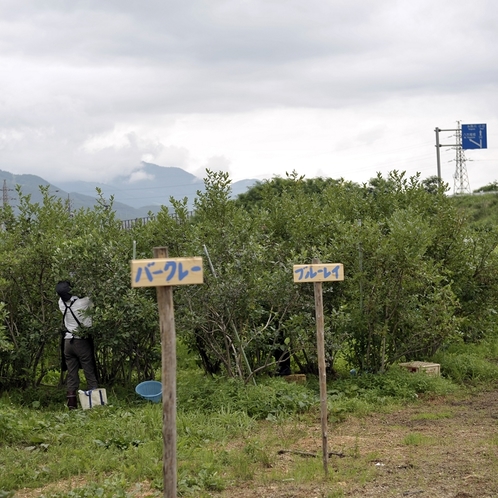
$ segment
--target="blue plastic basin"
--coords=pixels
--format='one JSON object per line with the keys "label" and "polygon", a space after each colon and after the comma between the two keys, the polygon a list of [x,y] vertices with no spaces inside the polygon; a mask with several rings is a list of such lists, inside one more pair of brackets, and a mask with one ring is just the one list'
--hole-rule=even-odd
{"label": "blue plastic basin", "polygon": [[155,403],[160,403],[162,396],[162,386],[161,382],[150,380],[152,381],[145,381],[137,385],[135,389],[136,393],[145,399],[146,399]]}

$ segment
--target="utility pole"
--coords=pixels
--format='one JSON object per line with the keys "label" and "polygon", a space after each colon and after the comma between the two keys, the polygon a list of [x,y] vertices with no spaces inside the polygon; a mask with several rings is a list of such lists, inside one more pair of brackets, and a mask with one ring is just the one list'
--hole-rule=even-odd
{"label": "utility pole", "polygon": [[[7,188],[7,184],[6,179],[4,179],[3,184],[2,191],[3,209],[5,210],[9,205],[9,191],[15,190],[11,188]],[[1,226],[0,224],[0,229],[3,230],[5,229],[5,224],[2,222]]]}
{"label": "utility pole", "polygon": [[7,188],[7,182],[4,178],[2,191],[3,195],[3,208],[5,209],[9,204],[10,197],[9,196],[9,192],[13,191],[15,190],[11,188]]}
{"label": "utility pole", "polygon": [[437,166],[437,174],[438,182],[439,186],[441,186],[442,178],[441,171],[441,167],[440,148],[443,147],[452,147],[452,148],[456,145],[452,144],[441,144],[440,141],[439,133],[442,131],[446,132],[449,131],[453,132],[457,130],[453,129],[441,129],[437,127],[435,129],[436,138],[436,142]]}
{"label": "utility pole", "polygon": [[464,151],[462,147],[462,134],[460,125],[460,121],[458,121],[458,128],[455,135],[456,139],[456,156],[455,160],[456,164],[456,168],[454,176],[454,195],[460,194],[471,193],[468,177],[466,165],[466,159]]}
{"label": "utility pole", "polygon": [[8,205],[8,191],[6,181],[6,179],[4,179],[3,186],[3,208],[5,209]]}
{"label": "utility pole", "polygon": [[[441,170],[440,147],[449,147],[456,150],[456,170],[454,176],[454,193],[470,193],[470,187],[465,163],[466,161],[465,155],[462,146],[462,135],[460,123],[458,120],[458,129],[442,129],[435,127],[436,139],[437,167],[437,175],[439,186],[442,181]],[[455,132],[456,143],[452,144],[441,144],[439,134],[441,131],[450,132]]]}

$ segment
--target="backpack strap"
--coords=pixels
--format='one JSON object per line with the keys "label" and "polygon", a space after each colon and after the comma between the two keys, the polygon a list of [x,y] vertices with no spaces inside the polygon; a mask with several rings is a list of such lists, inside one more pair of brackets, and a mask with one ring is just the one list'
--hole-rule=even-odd
{"label": "backpack strap", "polygon": [[73,303],[77,300],[76,299],[74,300],[73,300],[69,306],[64,301],[65,309],[63,316],[63,324],[65,327],[65,318],[68,310],[70,311],[73,317],[77,323],[79,327],[83,327],[81,323],[71,308]]}
{"label": "backpack strap", "polygon": [[[62,328],[64,329],[66,328],[65,323],[65,319],[67,312],[67,311],[69,308],[66,304],[66,308],[63,314],[62,321]],[[65,302],[64,303],[65,305]]]}

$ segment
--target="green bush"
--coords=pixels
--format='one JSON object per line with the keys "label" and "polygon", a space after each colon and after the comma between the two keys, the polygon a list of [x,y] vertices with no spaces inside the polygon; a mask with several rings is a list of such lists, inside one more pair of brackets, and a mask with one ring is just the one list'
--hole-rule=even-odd
{"label": "green bush", "polygon": [[494,382],[498,377],[498,365],[491,363],[487,360],[473,353],[447,353],[442,356],[441,361],[441,367],[443,375],[447,376],[457,383],[470,383],[470,384]]}
{"label": "green bush", "polygon": [[441,371],[444,376],[459,384],[469,384],[474,385],[482,383],[487,384],[495,382],[498,377],[498,339],[491,337],[486,340],[471,344],[463,343],[453,344],[444,351],[440,351],[434,356],[433,360],[441,365]]}
{"label": "green bush", "polygon": [[306,386],[287,382],[280,378],[269,378],[260,380],[257,386],[247,385],[237,379],[211,378],[190,372],[178,379],[178,409],[184,411],[201,411],[206,413],[227,410],[234,412],[243,412],[254,418],[259,419],[304,412],[317,402],[316,393]]}

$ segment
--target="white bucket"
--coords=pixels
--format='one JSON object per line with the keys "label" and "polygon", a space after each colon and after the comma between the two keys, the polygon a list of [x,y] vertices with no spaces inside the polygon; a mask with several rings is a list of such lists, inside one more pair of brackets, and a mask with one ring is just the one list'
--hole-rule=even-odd
{"label": "white bucket", "polygon": [[81,405],[84,410],[86,409],[93,408],[96,406],[107,405],[107,400],[106,389],[102,388],[96,388],[96,389],[85,391],[79,390],[78,392]]}

